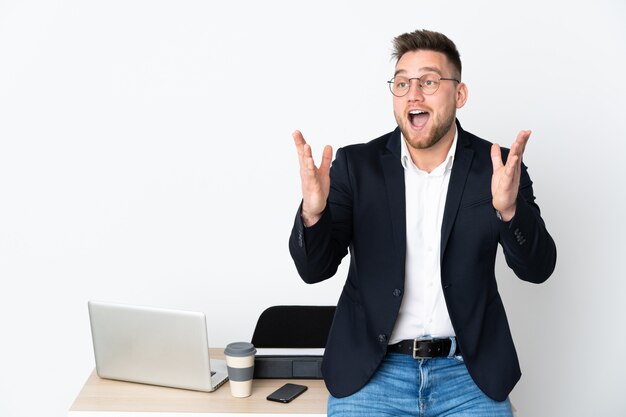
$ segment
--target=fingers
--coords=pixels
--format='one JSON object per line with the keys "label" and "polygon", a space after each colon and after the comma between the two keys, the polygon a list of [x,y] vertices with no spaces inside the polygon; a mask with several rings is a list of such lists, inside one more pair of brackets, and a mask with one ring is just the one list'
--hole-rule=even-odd
{"label": "fingers", "polygon": [[321,162],[319,168],[315,167],[311,146],[307,144],[301,132],[297,130],[291,133],[298,153],[299,160],[303,202],[302,205],[302,216],[304,224],[309,227],[316,223],[319,219],[325,207],[329,191],[330,180],[329,173],[332,156],[332,148],[328,145],[324,148]]}
{"label": "fingers", "polygon": [[302,181],[303,180],[307,179],[307,181],[315,178],[317,171],[312,154],[312,150],[309,144],[305,143],[299,147],[302,149],[299,151],[300,157],[300,167]]}
{"label": "fingers", "polygon": [[524,146],[526,144],[532,133],[532,130],[528,129],[529,130],[523,130],[518,133],[518,139],[522,138],[524,142]]}
{"label": "fingers", "polygon": [[329,171],[332,159],[332,148],[330,145],[326,145],[323,151],[322,158],[320,166],[320,170],[325,176]]}
{"label": "fingers", "polygon": [[496,171],[503,166],[500,146],[497,144],[493,144],[491,148],[491,156],[493,167],[494,172]]}
{"label": "fingers", "polygon": [[301,132],[297,130],[292,133],[293,140],[294,138],[294,143],[296,147],[300,161],[300,164],[302,164],[302,159],[304,151],[304,146],[306,142]]}
{"label": "fingers", "polygon": [[523,154],[525,150],[526,145],[532,132],[529,130],[523,130],[519,132],[515,141],[511,147],[511,152],[520,156],[520,159]]}
{"label": "fingers", "polygon": [[523,130],[519,132],[515,141],[512,145],[507,160],[505,172],[509,176],[516,174],[520,169],[521,164],[523,155],[525,148],[530,136],[531,132],[530,130]]}
{"label": "fingers", "polygon": [[500,146],[496,144],[492,145],[491,152],[491,157],[494,169],[492,180],[492,185],[493,201],[494,207],[503,213],[503,218],[511,219],[515,212],[515,204],[519,187],[521,172],[521,165],[523,154],[531,133],[531,130],[522,130],[518,134],[509,151],[505,165],[503,166]]}
{"label": "fingers", "polygon": [[521,159],[519,156],[509,154],[506,165],[504,171],[507,177],[513,177],[519,170]]}
{"label": "fingers", "polygon": [[292,136],[296,145],[296,146],[300,146],[306,143],[306,142],[302,134],[299,130],[297,130],[292,133]]}
{"label": "fingers", "polygon": [[297,151],[301,170],[311,170],[315,168],[314,163],[312,157],[312,152],[310,146],[306,142],[302,134],[299,130],[295,130],[292,134]]}
{"label": "fingers", "polygon": [[[309,144],[307,144],[302,134],[298,129],[292,133],[295,146],[296,146],[300,163],[301,169],[312,170],[316,170],[312,154],[312,150]],[[331,165],[332,157],[332,146],[326,145],[323,151],[321,163],[319,169],[322,173],[327,174]]]}
{"label": "fingers", "polygon": [[302,163],[302,167],[309,171],[313,173],[315,169],[315,166],[314,161],[312,155],[312,151],[310,145],[304,143],[303,148]]}
{"label": "fingers", "polygon": [[504,168],[505,175],[511,177],[515,170],[515,164],[518,159],[512,152],[513,145],[507,159],[506,165],[504,165],[502,161],[501,150],[500,146],[497,144],[493,144],[491,148],[491,156],[493,167],[493,171],[494,173]]}

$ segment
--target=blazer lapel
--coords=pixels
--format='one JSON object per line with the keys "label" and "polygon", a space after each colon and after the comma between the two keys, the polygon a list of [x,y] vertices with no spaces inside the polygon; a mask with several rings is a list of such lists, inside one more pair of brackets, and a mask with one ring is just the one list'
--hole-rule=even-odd
{"label": "blazer lapel", "polygon": [[391,135],[387,143],[386,149],[381,153],[381,160],[387,192],[393,234],[396,250],[394,251],[399,257],[400,264],[404,271],[404,266],[406,254],[406,205],[404,171],[400,161],[400,146],[401,134],[398,128]]}
{"label": "blazer lapel", "polygon": [[474,150],[470,148],[470,140],[467,134],[463,131],[457,119],[457,127],[458,135],[457,146],[446,199],[442,224],[440,260],[442,261],[450,234],[457,215],[462,195],[465,187],[468,174],[474,155]]}

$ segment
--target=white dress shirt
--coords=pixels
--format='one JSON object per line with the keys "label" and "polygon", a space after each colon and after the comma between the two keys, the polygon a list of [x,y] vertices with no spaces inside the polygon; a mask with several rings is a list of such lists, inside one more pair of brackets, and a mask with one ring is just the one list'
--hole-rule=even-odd
{"label": "white dress shirt", "polygon": [[456,149],[457,133],[455,133],[453,142],[446,158],[440,165],[429,173],[416,167],[411,158],[404,137],[401,143],[401,161],[404,169],[406,204],[406,246],[405,285],[403,299],[395,326],[389,343],[393,344],[405,339],[412,339],[424,336],[442,338],[455,336],[448,312],[441,284],[440,254],[441,242],[441,229],[448,187]]}

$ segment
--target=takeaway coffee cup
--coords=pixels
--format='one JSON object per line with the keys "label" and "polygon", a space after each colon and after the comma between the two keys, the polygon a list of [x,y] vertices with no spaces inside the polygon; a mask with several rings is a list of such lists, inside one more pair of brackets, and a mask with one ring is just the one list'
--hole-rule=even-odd
{"label": "takeaway coffee cup", "polygon": [[254,369],[254,362],[256,350],[252,344],[247,342],[235,342],[227,345],[224,351],[228,371],[229,381],[232,396],[237,397],[247,397],[251,395]]}

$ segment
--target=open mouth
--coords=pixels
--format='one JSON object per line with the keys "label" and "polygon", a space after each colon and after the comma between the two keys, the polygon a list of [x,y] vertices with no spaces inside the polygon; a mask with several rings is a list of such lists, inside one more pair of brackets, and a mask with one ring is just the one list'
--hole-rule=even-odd
{"label": "open mouth", "polygon": [[428,121],[430,116],[428,112],[421,110],[411,110],[408,115],[408,119],[412,127],[416,129],[422,129]]}

